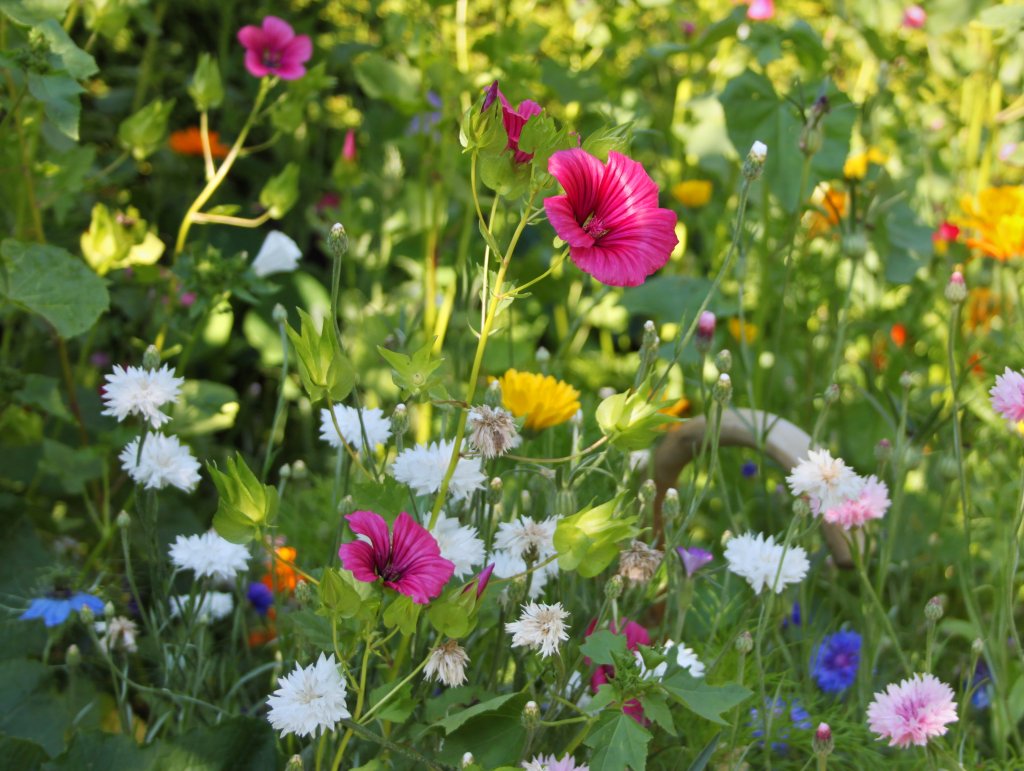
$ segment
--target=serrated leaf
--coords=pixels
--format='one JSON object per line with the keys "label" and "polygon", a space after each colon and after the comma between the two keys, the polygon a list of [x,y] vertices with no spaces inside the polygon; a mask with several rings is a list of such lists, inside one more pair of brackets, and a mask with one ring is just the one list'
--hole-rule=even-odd
{"label": "serrated leaf", "polygon": [[402,635],[407,636],[413,633],[416,629],[421,606],[413,602],[411,598],[405,595],[399,595],[388,605],[383,614],[382,619],[386,628],[398,627]]}
{"label": "serrated leaf", "polygon": [[628,769],[635,771],[646,771],[647,746],[653,736],[630,716],[619,711],[605,714],[583,742],[594,750],[590,763],[590,771],[624,771]]}
{"label": "serrated leaf", "polygon": [[651,691],[641,696],[640,701],[644,711],[644,715],[672,736],[677,734],[666,698],[659,693]]}
{"label": "serrated leaf", "polygon": [[627,651],[627,641],[625,635],[615,634],[608,630],[600,630],[594,632],[586,638],[585,642],[580,647],[580,651],[596,665],[613,665],[613,654],[625,655]]}

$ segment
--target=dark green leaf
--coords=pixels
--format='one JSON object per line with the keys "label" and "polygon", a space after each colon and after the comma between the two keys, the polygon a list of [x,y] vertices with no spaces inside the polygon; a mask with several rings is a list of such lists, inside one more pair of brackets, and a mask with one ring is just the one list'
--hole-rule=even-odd
{"label": "dark green leaf", "polygon": [[79,137],[80,100],[78,95],[85,91],[74,79],[64,74],[42,75],[31,72],[28,75],[29,92],[43,105],[46,116],[63,134],[76,142]]}
{"label": "dark green leaf", "polygon": [[580,647],[581,653],[590,658],[595,665],[609,665],[613,664],[612,654],[626,655],[627,647],[625,635],[615,634],[608,630],[600,630],[589,635]]}
{"label": "dark green leaf", "polygon": [[647,746],[653,736],[635,720],[620,711],[604,713],[598,723],[583,742],[594,750],[590,763],[590,771],[624,771],[628,768],[634,771],[646,771]]}
{"label": "dark green leaf", "polygon": [[703,679],[693,678],[684,671],[680,671],[663,682],[665,689],[676,699],[689,709],[702,717],[719,724],[725,724],[721,714],[747,699],[752,693],[740,684],[729,684],[721,686],[710,686]]}

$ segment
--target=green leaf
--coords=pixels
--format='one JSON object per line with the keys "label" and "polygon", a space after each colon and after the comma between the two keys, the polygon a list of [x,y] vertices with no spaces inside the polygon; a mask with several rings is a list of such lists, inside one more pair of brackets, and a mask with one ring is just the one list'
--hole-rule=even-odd
{"label": "green leaf", "polygon": [[590,763],[590,771],[624,771],[628,768],[634,771],[646,771],[647,746],[653,736],[635,720],[620,711],[604,714],[598,723],[583,742],[594,750]]}
{"label": "green leaf", "polygon": [[111,270],[157,263],[164,251],[164,245],[155,232],[151,230],[136,208],[130,207],[123,211],[113,212],[100,202],[93,206],[89,228],[80,238],[80,247],[87,263],[102,277]]}
{"label": "green leaf", "polygon": [[628,152],[632,139],[633,122],[620,125],[605,127],[589,135],[582,143],[582,149],[597,157],[606,163],[610,151],[622,153]]}
{"label": "green leaf", "polygon": [[396,386],[402,389],[404,395],[418,394],[429,390],[435,381],[433,374],[445,359],[432,353],[433,339],[410,355],[377,346],[379,354],[392,366],[392,378]]}
{"label": "green leaf", "polygon": [[559,566],[564,570],[577,570],[582,577],[591,578],[602,572],[619,554],[618,542],[633,537],[639,532],[635,526],[637,515],[615,517],[615,509],[621,501],[620,497],[561,519],[557,524],[553,540],[559,555]]}
{"label": "green leaf", "polygon": [[272,177],[266,182],[259,195],[259,202],[268,212],[270,217],[274,219],[281,219],[294,205],[298,199],[299,191],[299,164],[290,161],[280,173]]}
{"label": "green leaf", "polygon": [[245,543],[255,537],[260,526],[273,520],[279,503],[276,487],[262,484],[249,468],[240,453],[235,456],[227,460],[227,472],[222,472],[212,463],[207,463],[207,469],[219,493],[218,508],[213,521],[214,528],[223,538],[236,543]]}
{"label": "green leaf", "polygon": [[354,66],[354,75],[360,87],[371,98],[384,100],[408,112],[413,111],[422,104],[422,76],[417,68],[401,63],[391,61],[377,53],[370,53],[357,60]]}
{"label": "green leaf", "polygon": [[21,388],[13,395],[21,405],[32,407],[52,416],[69,423],[75,419],[64,403],[59,382],[56,378],[40,374],[28,373]]}
{"label": "green leaf", "polygon": [[[391,697],[384,707],[377,711],[375,719],[401,723],[407,720],[418,705],[417,701],[412,698],[412,684],[408,683],[399,690],[397,694]],[[389,682],[382,684],[371,691],[368,703],[372,705],[377,703],[393,689],[397,683]]]}
{"label": "green leaf", "polygon": [[0,740],[0,755],[4,760],[5,765],[9,768],[24,771],[37,771],[49,757],[45,750],[38,744],[31,741],[7,736],[2,736]]}
{"label": "green leaf", "polygon": [[522,694],[512,693],[503,695],[484,701],[436,722],[436,725],[444,729],[445,733],[449,735],[461,727],[470,719],[496,710],[514,699],[522,699],[524,706],[527,699]]}
{"label": "green leaf", "polygon": [[688,771],[704,771],[714,753],[723,733],[719,732],[712,738],[690,765]]}
{"label": "green leaf", "polygon": [[651,690],[640,697],[640,701],[646,717],[650,719],[669,734],[675,737],[676,731],[666,698],[661,694]]}
{"label": "green leaf", "polygon": [[669,694],[689,709],[702,717],[715,723],[725,725],[726,721],[722,719],[721,714],[742,702],[751,695],[751,691],[740,685],[734,683],[721,686],[710,686],[702,679],[694,678],[684,671],[680,671],[663,682],[663,686]]}
{"label": "green leaf", "polygon": [[422,606],[413,602],[411,598],[405,595],[399,595],[388,605],[383,614],[382,619],[385,626],[390,629],[397,626],[403,636],[408,636],[416,630],[419,614]]}
{"label": "green leaf", "polygon": [[48,20],[62,20],[66,14],[72,0],[0,0],[0,11],[19,24],[27,26],[41,24]]}
{"label": "green leaf", "polygon": [[118,131],[118,138],[122,147],[130,151],[135,159],[142,161],[162,146],[166,138],[169,117],[176,100],[167,100],[155,99],[124,120],[120,125]]}
{"label": "green leaf", "polygon": [[118,769],[133,769],[133,771],[155,771],[154,756],[156,751],[152,748],[143,749],[132,739],[122,734],[107,734],[94,731],[86,732],[82,731],[74,734],[66,751],[46,765],[48,770],[66,769],[70,771],[100,771]]}
{"label": "green leaf", "polygon": [[471,630],[471,621],[465,608],[457,604],[446,601],[435,600],[430,606],[428,612],[428,619],[432,626],[441,634],[456,639],[464,636]]}
{"label": "green leaf", "polygon": [[172,413],[176,434],[183,436],[198,436],[225,430],[233,426],[239,410],[238,394],[232,387],[211,381],[189,380],[181,387],[181,396],[173,406]]}
{"label": "green leaf", "polygon": [[79,95],[85,91],[73,78],[63,74],[41,75],[30,71],[28,75],[29,91],[35,99],[42,103],[47,117],[61,133],[73,140],[77,141],[79,137],[80,100]]}
{"label": "green leaf", "polygon": [[[177,771],[184,769],[191,771],[220,771],[231,768],[241,769],[276,768],[277,764],[275,732],[265,719],[247,716],[226,717],[215,725],[196,727],[171,743],[156,744],[159,753],[153,766],[153,771]],[[119,766],[107,766],[111,770]]]}
{"label": "green leaf", "polygon": [[314,402],[326,399],[336,402],[343,400],[351,391],[355,383],[355,372],[351,363],[342,351],[330,323],[326,319],[319,329],[311,316],[302,309],[298,309],[300,320],[300,332],[288,325],[286,331],[295,351],[300,378],[307,393]]}
{"label": "green leaf", "polygon": [[677,419],[660,411],[672,402],[648,399],[647,394],[651,393],[651,385],[649,381],[636,390],[612,395],[603,400],[594,413],[601,431],[610,438],[613,446],[629,451],[650,448],[659,434],[661,427],[670,423],[677,422]]}
{"label": "green leaf", "polygon": [[6,239],[0,245],[0,258],[2,262],[0,273],[0,293],[6,301],[42,317],[53,326],[61,337],[67,339],[88,331],[109,305],[109,298],[104,282],[80,261],[59,247]]}
{"label": "green leaf", "polygon": [[35,30],[46,40],[55,60],[55,69],[62,69],[75,80],[83,80],[97,73],[99,69],[93,57],[88,53],[77,46],[59,23],[53,19],[48,19],[40,23],[33,24]]}
{"label": "green leaf", "polygon": [[209,53],[201,53],[197,65],[188,88],[188,92],[195,104],[197,111],[202,112],[219,107],[223,103],[224,93],[220,71],[216,60]]}
{"label": "green leaf", "polygon": [[906,203],[901,201],[892,207],[881,222],[877,222],[872,236],[875,247],[885,264],[885,278],[892,283],[910,283],[918,270],[930,261],[934,253],[931,237],[931,229],[923,225],[914,212]]}
{"label": "green leaf", "polygon": [[613,654],[625,655],[627,651],[627,641],[624,635],[615,634],[608,630],[600,630],[589,635],[580,647],[581,653],[590,658],[595,665],[610,665],[614,663]]}
{"label": "green leaf", "polygon": [[[529,697],[524,692],[501,696],[470,708],[440,722],[447,732],[440,760],[451,765],[457,765],[465,751],[472,751],[478,764],[484,768],[494,768],[508,762],[508,758],[519,757],[527,734],[522,723],[522,710]],[[459,726],[457,730],[451,726]]]}
{"label": "green leaf", "polygon": [[[409,493],[407,487],[390,476],[384,476],[380,482],[370,481],[357,482],[353,485],[350,493],[353,501],[354,510],[368,510],[379,514],[390,524],[399,513],[409,506]],[[330,430],[334,430],[332,425]]]}
{"label": "green leaf", "polygon": [[58,479],[64,491],[73,494],[80,494],[84,492],[86,483],[101,476],[103,469],[103,463],[93,450],[86,448],[74,448],[50,439],[43,439],[43,457],[39,468]]}

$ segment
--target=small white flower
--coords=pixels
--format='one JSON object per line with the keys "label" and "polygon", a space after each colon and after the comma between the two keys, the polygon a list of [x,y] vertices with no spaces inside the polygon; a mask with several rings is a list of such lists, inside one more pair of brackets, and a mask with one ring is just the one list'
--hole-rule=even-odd
{"label": "small white flower", "polygon": [[297,267],[302,253],[295,241],[280,231],[271,231],[267,235],[251,266],[254,273],[261,278],[272,274],[284,272],[293,272]]}
{"label": "small white flower", "polygon": [[320,728],[325,732],[332,730],[340,719],[351,717],[346,705],[346,685],[339,671],[333,655],[326,657],[322,652],[317,662],[305,668],[298,667],[291,673],[278,681],[279,688],[266,700],[269,707],[268,720],[282,737],[290,733],[300,736],[315,736]]}
{"label": "small white flower", "polygon": [[[679,667],[685,669],[694,677],[703,677],[705,669],[704,664],[699,659],[694,651],[684,645],[676,646],[673,640],[667,640],[663,647],[663,653],[667,654],[676,647],[676,661]],[[669,666],[667,661],[660,663],[652,670],[647,670],[644,660],[639,651],[633,651],[642,679],[653,679],[662,680]]]}
{"label": "small white flower", "polygon": [[[203,594],[195,613],[198,621],[205,624],[225,618],[231,614],[234,608],[234,600],[232,594],[225,592],[212,591]],[[175,618],[183,615],[188,616],[192,611],[193,598],[187,594],[170,597],[170,617]]]}
{"label": "small white flower", "polygon": [[442,557],[452,562],[455,566],[454,578],[459,579],[473,572],[474,567],[481,564],[484,558],[484,545],[475,528],[461,525],[457,519],[449,517],[442,513],[431,532],[438,544]]}
{"label": "small white flower", "polygon": [[131,441],[122,451],[119,456],[123,468],[135,482],[142,484],[146,489],[161,489],[170,485],[187,492],[192,491],[200,480],[199,470],[201,464],[192,456],[188,447],[184,445],[174,436],[166,436],[158,432],[149,434],[145,438],[140,456],[138,438]]}
{"label": "small white flower", "polygon": [[[362,429],[360,425],[360,410],[337,403],[334,407],[334,413],[342,435],[347,443],[354,448],[359,447],[373,449],[382,444],[386,444],[391,436],[391,428],[390,421],[379,408],[362,409],[362,422],[365,429],[367,444],[363,443]],[[321,409],[320,438],[336,449],[341,449],[342,444],[329,409]]]}
{"label": "small white flower", "polygon": [[175,402],[178,398],[184,378],[175,377],[167,364],[158,369],[148,370],[144,368],[131,366],[126,369],[118,365],[114,366],[112,374],[105,375],[106,383],[103,388],[103,399],[106,409],[100,414],[114,416],[120,422],[130,415],[140,415],[154,428],[158,428],[171,419],[159,409],[162,405]]}
{"label": "small white flower", "polygon": [[479,405],[470,410],[467,419],[467,426],[470,430],[469,441],[481,454],[484,458],[498,457],[519,446],[521,442],[514,416],[509,412],[501,408]]}
{"label": "small white flower", "polygon": [[764,162],[767,156],[768,148],[766,144],[760,141],[754,141],[750,149],[750,155],[756,160],[760,162]]}
{"label": "small white flower", "polygon": [[532,602],[522,607],[522,614],[517,622],[506,623],[506,631],[513,634],[512,647],[525,646],[535,650],[539,649],[543,658],[557,653],[560,642],[568,640],[567,625],[564,620],[570,615],[559,602],[549,605]]}
{"label": "small white flower", "polygon": [[[450,441],[443,441],[413,447],[405,450],[397,457],[393,465],[393,474],[396,480],[408,485],[416,493],[422,495],[437,492],[440,488],[452,456],[454,443]],[[486,478],[481,469],[480,459],[460,458],[449,483],[449,492],[455,500],[468,499],[473,492],[483,487]]]}
{"label": "small white flower", "polygon": [[138,627],[133,620],[122,616],[118,616],[105,621],[95,622],[94,627],[97,633],[101,635],[100,642],[108,652],[119,649],[129,652],[137,652],[136,638],[138,633]]}
{"label": "small white flower", "polygon": [[784,552],[783,544],[776,544],[773,537],[757,533],[756,535],[744,534],[730,539],[726,546],[724,554],[730,571],[744,578],[756,593],[760,594],[766,588],[771,588],[777,593],[781,593],[787,584],[800,582],[805,576],[809,567],[805,550],[796,546],[791,546]]}
{"label": "small white flower", "polygon": [[175,568],[195,571],[196,577],[209,576],[223,580],[231,580],[241,571],[245,571],[250,555],[246,546],[229,542],[213,531],[204,534],[188,536],[179,535],[169,549],[169,555]]}
{"label": "small white flower", "polygon": [[558,520],[552,516],[540,522],[520,517],[512,521],[500,523],[495,538],[495,546],[523,559],[532,558],[538,561],[542,561],[556,554],[553,539]]}
{"label": "small white flower", "polygon": [[424,670],[425,677],[438,681],[449,687],[459,686],[466,682],[465,667],[470,659],[463,648],[454,640],[448,640],[447,642],[433,649],[430,654]]}
{"label": "small white flower", "polygon": [[858,497],[865,482],[840,458],[833,458],[828,450],[810,450],[807,458],[798,463],[787,478],[787,482],[793,495],[807,495],[810,500],[811,509],[817,514],[837,507],[849,499]]}

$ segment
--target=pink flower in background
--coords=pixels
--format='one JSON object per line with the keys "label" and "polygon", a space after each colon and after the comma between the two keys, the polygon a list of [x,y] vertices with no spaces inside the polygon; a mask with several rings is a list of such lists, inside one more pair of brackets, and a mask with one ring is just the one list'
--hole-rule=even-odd
{"label": "pink flower in background", "polygon": [[864,484],[858,497],[846,500],[838,506],[827,510],[823,516],[825,521],[840,525],[847,531],[852,527],[862,526],[869,520],[882,518],[891,505],[886,484],[873,475],[864,479]]}
{"label": "pink flower in background", "polygon": [[946,724],[957,721],[956,705],[952,689],[930,674],[915,674],[912,678],[887,686],[886,691],[877,693],[867,712],[869,728],[881,737],[890,739],[889,745],[904,748],[912,745],[925,746],[930,738],[943,735],[947,732]]}
{"label": "pink flower in background", "polygon": [[945,242],[956,241],[960,233],[959,227],[947,221],[943,221],[937,229],[932,234],[933,243],[941,241]]}
{"label": "pink flower in background", "polygon": [[918,5],[911,5],[904,10],[903,21],[903,26],[907,28],[918,29],[923,27],[927,19],[927,15],[924,9]]}
{"label": "pink flower in background", "polygon": [[344,569],[352,572],[357,580],[373,583],[380,577],[385,585],[409,597],[418,604],[425,604],[439,595],[454,572],[454,564],[440,556],[440,549],[434,537],[406,513],[399,514],[394,523],[393,532],[389,535],[387,522],[375,512],[357,511],[346,517],[352,530],[367,539],[343,544],[338,551]]}
{"label": "pink flower in background", "polygon": [[641,164],[615,152],[610,152],[607,165],[582,149],[570,149],[554,153],[549,160],[548,169],[564,188],[566,194],[545,199],[544,204],[548,219],[561,239],[569,244],[571,257],[576,265],[602,283],[612,286],[637,286],[666,263],[678,242],[675,232],[676,212],[658,207],[658,188]]}
{"label": "pink flower in background", "polygon": [[532,117],[542,112],[542,107],[537,103],[531,100],[524,100],[514,109],[499,89],[498,96],[502,104],[502,117],[508,140],[507,148],[513,151],[514,161],[518,164],[529,163],[532,159],[534,154],[524,152],[519,149],[519,142],[523,128]]}
{"label": "pink flower in background", "polygon": [[188,291],[180,294],[179,297],[179,303],[184,307],[191,307],[195,302],[197,298],[197,293]]}
{"label": "pink flower in background", "polygon": [[995,384],[990,391],[992,408],[997,412],[1013,427],[1024,419],[1024,376],[1019,372],[1012,371],[1007,366],[1002,375],[997,376]]}
{"label": "pink flower in background", "polygon": [[[613,621],[609,623],[609,629],[614,634],[623,634],[626,638],[627,650],[636,652],[638,645],[650,645],[650,635],[644,627],[633,621],[623,620],[623,625],[620,630]],[[599,665],[591,677],[591,689],[595,694],[600,687],[615,676],[615,668],[610,665]],[[624,703],[622,711],[641,724],[645,722],[644,713],[640,702],[634,698]],[[584,638],[589,637],[595,630],[597,621],[595,618],[588,626],[584,634]],[[585,659],[588,664],[591,660]]]}
{"label": "pink flower in background", "polygon": [[291,25],[276,16],[266,16],[261,27],[248,25],[239,30],[237,37],[240,43],[246,48],[245,65],[250,74],[258,78],[274,74],[284,80],[295,80],[300,78],[306,73],[305,62],[312,57],[312,41],[306,34],[296,36]]}
{"label": "pink flower in background", "polygon": [[355,163],[357,158],[356,137],[356,131],[350,128],[346,133],[343,145],[342,154],[343,160],[349,163]]}
{"label": "pink flower in background", "polygon": [[751,0],[748,6],[747,17],[752,20],[769,20],[774,17],[775,11],[774,0]]}

